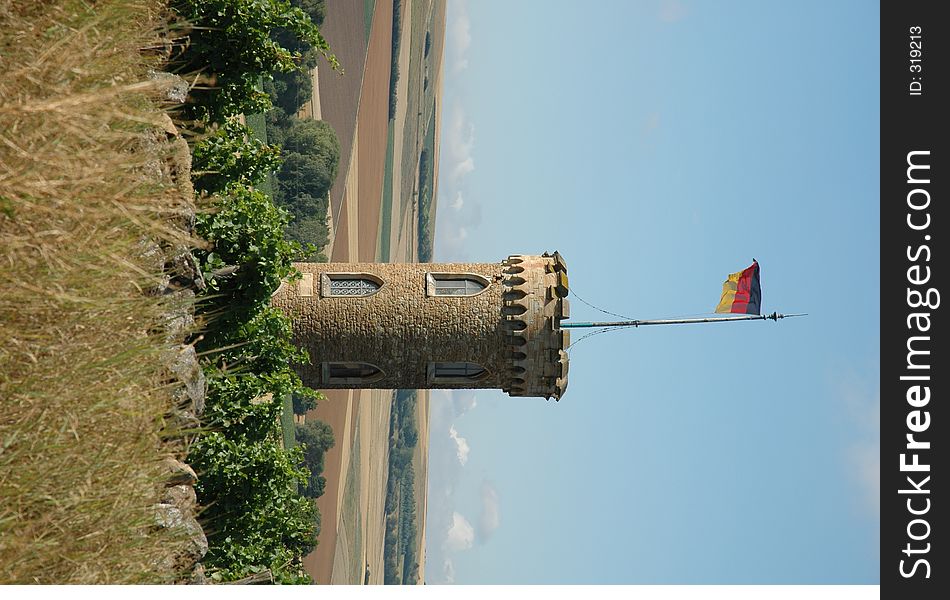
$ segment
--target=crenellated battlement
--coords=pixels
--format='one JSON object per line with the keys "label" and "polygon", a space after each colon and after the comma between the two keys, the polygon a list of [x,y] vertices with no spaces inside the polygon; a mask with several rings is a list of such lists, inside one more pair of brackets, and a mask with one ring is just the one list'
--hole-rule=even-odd
{"label": "crenellated battlement", "polygon": [[508,344],[511,349],[508,386],[502,389],[513,396],[539,396],[561,398],[567,386],[568,360],[566,349],[570,344],[570,333],[559,328],[561,320],[569,317],[569,305],[567,299],[567,268],[559,253],[552,255],[532,256],[514,255],[502,262],[504,275],[501,282],[504,287],[502,313],[508,335]]}
{"label": "crenellated battlement", "polygon": [[567,385],[569,332],[559,328],[560,321],[568,316],[567,266],[558,253],[540,256],[514,255],[499,263],[336,263],[296,263],[301,279],[281,285],[271,302],[292,317],[295,342],[310,353],[311,363],[297,368],[306,384],[315,388],[449,389],[462,388],[502,389],[513,396],[562,397]]}

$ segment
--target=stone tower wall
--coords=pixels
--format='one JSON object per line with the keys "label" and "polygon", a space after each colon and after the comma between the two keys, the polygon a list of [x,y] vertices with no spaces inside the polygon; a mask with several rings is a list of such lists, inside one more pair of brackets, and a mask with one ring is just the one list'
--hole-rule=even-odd
{"label": "stone tower wall", "polygon": [[[305,384],[315,388],[355,387],[391,389],[458,388],[500,388],[512,395],[559,397],[565,389],[567,372],[566,331],[557,330],[558,319],[566,316],[566,275],[557,271],[554,257],[514,256],[501,263],[403,264],[373,263],[299,263],[294,266],[304,275],[302,280],[286,283],[273,295],[272,303],[293,318],[295,342],[310,352],[311,364],[298,367]],[[361,297],[335,297],[321,295],[324,273],[365,273],[381,279],[382,287],[372,295]],[[427,273],[471,273],[487,279],[487,288],[475,296],[427,296]],[[379,367],[385,375],[365,385],[327,383],[322,367],[325,362],[365,362]],[[427,369],[434,362],[473,362],[488,370],[487,376],[475,381],[433,382]]]}

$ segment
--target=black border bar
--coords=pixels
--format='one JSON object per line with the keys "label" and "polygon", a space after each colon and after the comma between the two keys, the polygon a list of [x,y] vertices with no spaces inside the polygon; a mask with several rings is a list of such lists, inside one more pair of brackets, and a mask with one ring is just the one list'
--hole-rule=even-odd
{"label": "black border bar", "polygon": [[949,499],[936,491],[946,489],[947,465],[939,456],[950,441],[949,412],[942,407],[950,398],[950,361],[945,350],[950,335],[945,324],[950,302],[948,244],[947,178],[950,173],[950,155],[946,151],[950,106],[946,83],[950,70],[946,49],[950,23],[937,17],[941,3],[885,1],[881,9],[881,466],[881,598],[911,599],[944,597],[936,591],[950,582],[950,565],[945,560],[950,537],[945,528]]}

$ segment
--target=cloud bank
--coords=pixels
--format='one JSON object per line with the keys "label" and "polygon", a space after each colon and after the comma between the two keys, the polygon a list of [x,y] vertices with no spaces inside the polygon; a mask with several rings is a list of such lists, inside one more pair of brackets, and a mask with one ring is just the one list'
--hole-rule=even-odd
{"label": "cloud bank", "polygon": [[483,543],[489,539],[491,535],[498,527],[500,523],[499,496],[497,491],[493,483],[486,479],[482,483],[480,488],[481,510],[478,525],[478,533],[479,541]]}
{"label": "cloud bank", "polygon": [[475,530],[465,517],[454,511],[452,523],[447,532],[443,545],[446,550],[452,552],[457,552],[471,548],[474,542],[475,536]]}
{"label": "cloud bank", "polygon": [[446,37],[450,44],[450,70],[452,74],[457,74],[464,70],[468,67],[468,50],[471,45],[470,19],[466,0],[457,0],[450,3],[455,10],[454,15],[447,27]]}
{"label": "cloud bank", "polygon": [[449,116],[449,123],[444,133],[443,138],[445,157],[445,163],[448,167],[450,183],[458,183],[461,178],[473,172],[475,168],[474,159],[472,155],[475,141],[475,126],[467,117],[466,112],[460,104],[455,103]]}
{"label": "cloud bank", "polygon": [[456,454],[459,462],[463,467],[467,462],[470,449],[466,439],[460,436],[454,426],[454,425],[449,428],[449,437],[456,443]]}

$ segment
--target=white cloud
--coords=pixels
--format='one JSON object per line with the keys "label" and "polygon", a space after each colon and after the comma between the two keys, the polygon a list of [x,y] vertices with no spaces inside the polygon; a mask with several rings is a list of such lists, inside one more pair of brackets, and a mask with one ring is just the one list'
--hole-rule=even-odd
{"label": "white cloud", "polygon": [[446,538],[443,544],[446,551],[453,552],[459,552],[471,548],[474,542],[474,529],[465,517],[454,511],[452,523],[446,534]]}
{"label": "white cloud", "polygon": [[450,13],[454,13],[454,18],[448,26],[446,35],[450,45],[451,56],[450,60],[452,73],[456,74],[468,68],[468,58],[467,53],[471,43],[470,20],[467,8],[467,2],[463,0],[452,2],[449,8]]}
{"label": "white cloud", "polygon": [[446,428],[459,417],[478,405],[476,390],[470,389],[463,389],[447,390],[439,389],[430,391],[430,427],[442,426]]}
{"label": "white cloud", "polygon": [[463,467],[466,463],[470,449],[466,439],[460,436],[454,426],[453,424],[449,430],[449,436],[456,442],[456,454],[459,462]]}
{"label": "white cloud", "polygon": [[475,167],[474,160],[472,155],[475,141],[475,126],[468,119],[464,109],[457,103],[453,108],[448,124],[443,137],[445,148],[450,181],[456,183],[463,177],[474,171]]}
{"label": "white cloud", "polygon": [[454,564],[452,560],[447,557],[443,562],[443,573],[444,583],[454,583],[455,579],[455,571]]}
{"label": "white cloud", "polygon": [[[463,466],[463,455],[467,461],[468,451],[467,440],[461,448],[457,440],[461,438],[454,426],[461,417],[477,405],[475,390],[431,390],[429,426],[433,434],[430,438],[428,487],[427,494],[429,501],[426,513],[426,530],[431,533],[432,543],[427,545],[426,563],[434,568],[426,570],[426,583],[452,583],[455,578],[454,560],[457,547],[465,546],[467,520],[456,516],[457,507],[460,503],[458,497],[463,471],[471,471],[469,467]],[[472,531],[471,540],[479,539],[472,524],[468,524]],[[450,530],[452,542],[447,544]]]}
{"label": "white cloud", "polygon": [[[468,156],[456,163],[452,169],[450,176],[457,180],[473,172],[475,168],[473,157]],[[474,127],[472,127],[472,131],[474,131]]]}
{"label": "white cloud", "polygon": [[[448,216],[443,218],[448,222],[442,222],[437,224],[436,232],[438,248],[442,257],[449,256],[456,262],[467,262],[458,258],[465,254],[465,242],[469,235],[468,228],[457,224],[448,220]],[[449,211],[442,211],[441,214],[447,215]]]}
{"label": "white cloud", "polygon": [[480,488],[481,504],[481,509],[478,532],[480,541],[486,541],[498,527],[500,523],[499,498],[497,490],[489,480],[484,480]]}
{"label": "white cloud", "polygon": [[463,70],[468,63],[467,54],[472,41],[466,2],[458,0],[450,0],[448,6],[448,29],[446,35],[446,66],[445,117],[439,158],[441,165],[442,178],[439,186],[438,199],[439,206],[449,206],[453,210],[440,210],[437,214],[435,226],[435,257],[438,262],[471,262],[466,236],[481,223],[482,209],[477,197],[471,194],[469,184],[476,167],[475,154],[475,124],[471,122],[463,105],[467,97],[465,77],[457,72]]}
{"label": "white cloud", "polygon": [[451,391],[451,400],[456,418],[473,409],[477,406],[477,398],[474,390],[466,389],[460,389]]}

